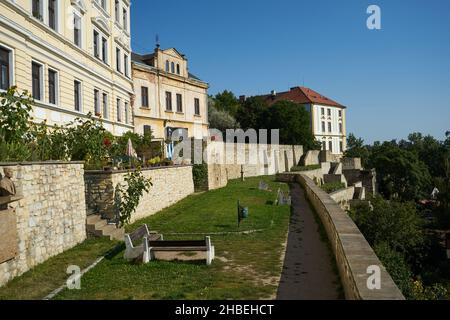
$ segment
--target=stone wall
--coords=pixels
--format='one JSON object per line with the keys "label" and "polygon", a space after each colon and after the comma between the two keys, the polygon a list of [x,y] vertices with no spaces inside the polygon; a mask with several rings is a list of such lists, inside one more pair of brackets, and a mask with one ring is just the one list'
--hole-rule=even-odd
{"label": "stone wall", "polygon": [[[2,169],[6,167],[13,169],[14,173],[13,181],[16,186],[17,194],[23,196],[22,200],[10,204],[14,211],[17,233],[17,255],[12,259],[0,264],[0,286],[50,258],[80,243],[86,239],[86,214],[83,173],[83,164],[74,162],[69,163],[57,162],[43,162],[41,163],[0,163],[0,173],[4,174]],[[0,241],[8,241],[0,238]],[[0,237],[5,237],[4,233]]]}
{"label": "stone wall", "polygon": [[[214,141],[209,143],[206,150],[208,166],[208,189],[215,189],[223,187],[227,185],[228,180],[240,178],[242,169],[244,173],[244,177],[251,177],[269,175],[273,175],[280,172],[288,172],[293,166],[298,164],[303,154],[303,146],[283,145],[248,144],[228,143]],[[232,150],[234,155],[229,156]],[[254,161],[248,161],[253,157]],[[242,167],[241,163],[246,163]],[[237,155],[240,154],[242,158]]]}
{"label": "stone wall", "polygon": [[[294,179],[301,184],[305,190],[308,198],[319,217],[325,229],[335,257],[346,299],[379,300],[404,300],[402,293],[395,284],[391,277],[353,221],[328,194],[315,185],[315,183],[304,174],[298,173]],[[370,290],[367,285],[367,281],[370,275],[368,272],[368,266],[379,266],[381,273],[381,289],[376,289]],[[291,175],[286,179],[293,179]]]}
{"label": "stone wall", "polygon": [[[151,178],[152,185],[148,193],[144,193],[137,208],[136,212],[132,214],[132,222],[151,215],[179,201],[194,192],[194,187],[192,173],[192,166],[186,165],[184,166],[179,166],[143,169],[143,175],[147,178]],[[114,205],[114,200],[116,187],[119,183],[124,185],[124,178],[127,173],[126,171],[85,171],[86,197],[89,213],[101,214],[104,218],[113,219],[116,217],[116,208]]]}

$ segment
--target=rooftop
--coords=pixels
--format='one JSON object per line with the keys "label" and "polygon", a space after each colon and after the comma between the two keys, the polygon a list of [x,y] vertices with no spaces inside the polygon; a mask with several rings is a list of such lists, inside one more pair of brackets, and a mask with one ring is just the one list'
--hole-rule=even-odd
{"label": "rooftop", "polygon": [[274,92],[270,94],[260,96],[263,98],[271,105],[278,101],[292,101],[297,103],[306,104],[317,104],[345,108],[345,106],[307,87],[298,87],[300,86],[291,88],[289,91],[278,93]]}

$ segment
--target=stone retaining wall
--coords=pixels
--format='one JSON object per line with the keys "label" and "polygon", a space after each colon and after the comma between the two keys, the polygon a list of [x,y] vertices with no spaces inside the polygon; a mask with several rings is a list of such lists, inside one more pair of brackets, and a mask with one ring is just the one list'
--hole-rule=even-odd
{"label": "stone retaining wall", "polygon": [[[16,184],[17,194],[23,196],[22,200],[9,204],[13,208],[17,230],[16,236],[17,254],[13,259],[0,264],[0,287],[15,277],[20,275],[37,265],[58,254],[73,247],[86,239],[86,214],[83,171],[83,164],[74,162],[69,163],[59,162],[43,162],[41,163],[0,163],[0,170],[2,174],[5,167],[11,168],[14,172],[13,182]],[[1,234],[0,241],[8,241],[8,239],[1,239],[7,235]]]}
{"label": "stone retaining wall", "polygon": [[[147,178],[151,178],[152,185],[148,193],[144,193],[137,208],[136,212],[132,214],[132,222],[151,215],[179,201],[194,192],[194,188],[191,165],[179,166],[143,169],[143,175]],[[86,201],[89,213],[94,213],[101,214],[104,218],[113,219],[116,215],[116,209],[114,205],[115,192],[117,184],[124,184],[124,178],[127,173],[126,171],[85,171],[86,197]]]}
{"label": "stone retaining wall", "polygon": [[[304,174],[300,173],[293,178],[292,175],[284,177],[284,173],[279,175],[280,179],[284,181],[294,180],[302,185],[311,204],[320,218],[325,229],[335,257],[346,299],[377,300],[404,300],[402,293],[395,284],[391,277],[353,221],[328,194],[315,185],[313,181]],[[376,289],[370,290],[367,285],[367,281],[370,275],[368,272],[368,266],[378,266],[381,271],[381,289]]]}

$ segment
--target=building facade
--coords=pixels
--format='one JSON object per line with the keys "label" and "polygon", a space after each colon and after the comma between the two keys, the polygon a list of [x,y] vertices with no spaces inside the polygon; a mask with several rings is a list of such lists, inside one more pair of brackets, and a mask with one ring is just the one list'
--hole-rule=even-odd
{"label": "building facade", "polygon": [[133,100],[135,129],[136,133],[142,134],[151,129],[154,139],[167,140],[175,130],[184,130],[185,135],[199,139],[207,136],[208,128],[208,97],[207,93],[208,84],[191,74],[188,69],[188,62],[185,56],[173,48],[162,50],[158,45],[152,54],[141,55],[133,53],[132,60],[132,68],[135,96]]}
{"label": "building facade", "polygon": [[74,120],[76,117],[83,118],[89,113],[104,120],[104,126],[115,135],[120,135],[127,131],[133,131],[133,121],[131,105],[131,99],[133,92],[131,76],[130,17],[130,0],[1,0],[0,5],[0,90],[5,90],[11,86],[17,86],[19,90],[28,90],[34,98],[33,117],[36,122],[47,121],[47,125],[62,125]]}
{"label": "building facade", "polygon": [[336,155],[341,155],[346,149],[346,107],[335,101],[328,98],[309,88],[303,87],[292,87],[289,91],[277,93],[273,90],[271,94],[262,96],[269,105],[271,105],[278,101],[286,100],[304,105],[306,109],[310,114],[311,128],[316,140],[322,144],[322,150],[327,150]]}

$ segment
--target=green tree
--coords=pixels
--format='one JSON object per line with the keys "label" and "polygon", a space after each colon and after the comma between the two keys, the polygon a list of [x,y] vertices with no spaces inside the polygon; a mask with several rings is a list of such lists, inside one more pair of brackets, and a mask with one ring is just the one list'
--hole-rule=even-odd
{"label": "green tree", "polygon": [[231,115],[234,118],[238,109],[240,105],[238,100],[234,94],[231,91],[225,90],[224,91],[215,95],[213,99],[215,108],[219,111],[224,111]]}
{"label": "green tree", "polygon": [[362,138],[358,138],[352,133],[350,133],[347,139],[347,149],[344,154],[345,157],[354,158],[361,158],[362,165],[365,166],[369,157],[369,152],[368,148],[364,145],[364,141]]}
{"label": "green tree", "polygon": [[406,201],[413,200],[417,200],[428,197],[432,190],[431,177],[425,164],[419,160],[417,155],[413,152],[402,149],[393,141],[391,142],[385,142],[379,145],[375,144],[371,149],[371,153],[368,162],[368,166],[377,170],[377,180],[379,183],[379,190],[387,199],[396,198]]}
{"label": "green tree", "polygon": [[221,131],[224,136],[227,129],[234,129],[239,128],[239,124],[237,122],[235,118],[226,111],[222,110],[218,110],[214,105],[214,103],[210,103],[208,109],[209,129],[216,129]]}
{"label": "green tree", "polygon": [[422,251],[426,242],[426,239],[422,228],[424,223],[413,202],[403,202],[387,200],[380,197],[376,197],[371,200],[373,211],[368,204],[362,204],[354,206],[349,212],[350,215],[367,240],[372,246],[383,243],[387,243],[392,249],[405,255],[412,264],[420,264],[422,257]]}
{"label": "green tree", "polygon": [[278,101],[269,108],[266,111],[263,117],[264,121],[260,127],[270,129],[280,129],[280,143],[284,144],[303,145],[305,150],[320,149],[320,143],[316,141],[314,136],[312,133],[310,125],[310,115],[303,105],[288,101]]}
{"label": "green tree", "polygon": [[250,97],[243,102],[241,106],[237,111],[236,115],[236,119],[239,123],[242,129],[246,130],[251,128],[256,130],[260,129],[264,129],[264,123],[265,125],[264,115],[269,107],[264,99],[260,97]]}

